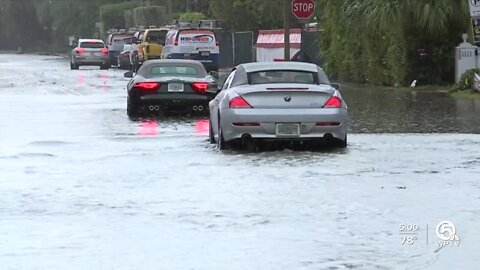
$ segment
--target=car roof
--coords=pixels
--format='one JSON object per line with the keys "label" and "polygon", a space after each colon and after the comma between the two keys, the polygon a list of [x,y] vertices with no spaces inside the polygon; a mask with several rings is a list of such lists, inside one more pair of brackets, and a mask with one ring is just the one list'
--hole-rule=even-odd
{"label": "car roof", "polygon": [[248,73],[253,72],[269,70],[299,70],[311,72],[318,72],[319,67],[317,65],[310,63],[300,62],[287,61],[283,62],[256,62],[243,64],[239,65]]}
{"label": "car roof", "polygon": [[78,41],[79,43],[84,42],[99,42],[103,43],[103,40],[99,39],[79,39]]}

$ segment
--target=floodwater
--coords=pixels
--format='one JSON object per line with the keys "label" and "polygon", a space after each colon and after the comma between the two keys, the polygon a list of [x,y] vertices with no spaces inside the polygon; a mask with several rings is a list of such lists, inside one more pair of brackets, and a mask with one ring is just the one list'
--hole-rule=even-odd
{"label": "floodwater", "polygon": [[[348,149],[314,152],[289,150],[273,152],[249,153],[234,151],[221,152],[207,142],[208,120],[203,118],[178,117],[132,121],[126,116],[126,80],[118,69],[102,71],[95,67],[71,71],[66,60],[58,57],[23,55],[0,55],[0,229],[0,269],[421,269],[479,269],[480,235],[477,231],[480,220],[480,149],[479,120],[480,104],[476,101],[452,99],[442,93],[377,90],[345,87],[343,93],[350,107],[351,124]],[[437,225],[444,219],[454,223],[458,240],[443,248],[438,247]],[[419,226],[417,231],[400,231],[401,223]]]}

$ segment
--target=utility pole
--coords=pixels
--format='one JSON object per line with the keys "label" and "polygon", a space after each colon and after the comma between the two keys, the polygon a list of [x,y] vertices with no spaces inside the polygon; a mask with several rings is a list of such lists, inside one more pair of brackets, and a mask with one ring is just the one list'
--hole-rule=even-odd
{"label": "utility pole", "polygon": [[289,4],[291,0],[284,0],[284,60],[286,61],[290,61],[290,6]]}

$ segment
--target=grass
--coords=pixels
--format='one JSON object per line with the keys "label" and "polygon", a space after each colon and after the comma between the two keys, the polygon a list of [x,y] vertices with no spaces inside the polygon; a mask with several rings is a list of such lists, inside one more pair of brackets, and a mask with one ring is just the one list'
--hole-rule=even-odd
{"label": "grass", "polygon": [[480,99],[480,92],[473,92],[469,90],[465,91],[459,91],[451,92],[449,93],[451,97],[461,99]]}

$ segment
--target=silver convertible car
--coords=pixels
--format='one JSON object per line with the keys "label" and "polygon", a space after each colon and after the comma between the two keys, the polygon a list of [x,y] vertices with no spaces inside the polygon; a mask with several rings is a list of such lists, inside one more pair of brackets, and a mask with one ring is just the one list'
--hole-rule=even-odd
{"label": "silver convertible car", "polygon": [[212,144],[217,143],[218,148],[222,150],[233,144],[239,144],[244,145],[261,141],[280,141],[322,144],[327,143],[332,146],[347,147],[347,106],[340,93],[340,85],[330,83],[324,71],[318,66],[314,64],[295,62],[260,62],[239,65],[232,71],[215,97],[209,102],[210,116],[210,134],[209,139]]}

